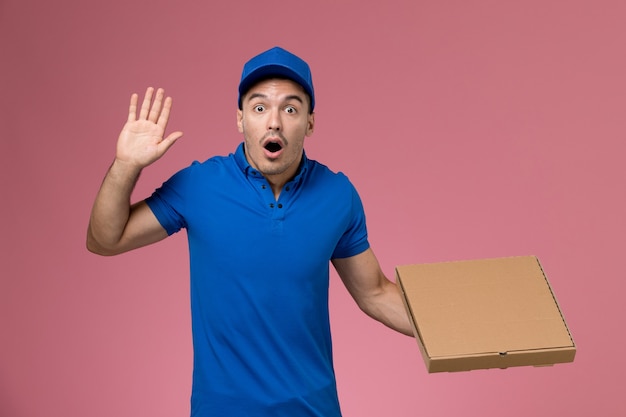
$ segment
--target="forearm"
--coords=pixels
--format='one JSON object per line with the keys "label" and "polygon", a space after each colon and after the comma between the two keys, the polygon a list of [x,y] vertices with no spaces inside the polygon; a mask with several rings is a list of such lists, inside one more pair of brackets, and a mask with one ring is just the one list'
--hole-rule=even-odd
{"label": "forearm", "polygon": [[130,197],[142,169],[123,163],[116,159],[108,170],[95,200],[92,210],[88,228],[87,247],[91,252],[106,254],[117,246],[121,240],[130,216],[131,208]]}
{"label": "forearm", "polygon": [[385,277],[371,248],[360,254],[346,258],[333,259],[333,264],[346,287],[359,306],[366,314],[393,329],[406,335],[413,336],[413,330],[399,290],[396,284]]}
{"label": "forearm", "polygon": [[368,297],[364,298],[359,304],[360,308],[368,315],[376,320],[393,329],[408,336],[414,336],[412,327],[401,295],[399,289],[396,284],[384,278],[378,291]]}

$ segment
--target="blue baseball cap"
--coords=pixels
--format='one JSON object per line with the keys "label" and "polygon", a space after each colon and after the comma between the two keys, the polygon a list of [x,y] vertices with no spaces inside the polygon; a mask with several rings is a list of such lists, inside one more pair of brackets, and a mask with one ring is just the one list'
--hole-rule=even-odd
{"label": "blue baseball cap", "polygon": [[238,107],[242,110],[242,98],[249,89],[257,82],[274,76],[287,78],[301,85],[310,98],[311,106],[310,111],[313,111],[315,104],[314,92],[311,72],[309,66],[304,60],[280,47],[274,47],[252,58],[244,65],[239,88]]}

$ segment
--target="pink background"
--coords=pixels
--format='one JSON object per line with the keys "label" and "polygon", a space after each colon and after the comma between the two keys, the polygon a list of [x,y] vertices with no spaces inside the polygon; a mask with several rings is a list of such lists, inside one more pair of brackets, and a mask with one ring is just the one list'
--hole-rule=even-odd
{"label": "pink background", "polygon": [[317,94],[317,129],[306,145],[309,156],[349,175],[362,195],[368,217],[371,242],[389,277],[398,264],[533,254],[540,257],[579,348],[575,362],[551,367],[427,374],[415,341],[390,331],[361,314],[333,273],[331,295],[336,364],[342,406],[346,416],[625,416],[624,291],[625,196],[626,4],[623,0],[439,1],[240,1],[225,2],[141,0],[82,1],[4,0],[0,1],[0,155],[3,222],[0,291],[0,417],[186,416],[189,411],[191,355],[186,244],[184,232],[155,246],[113,258],[100,258],[85,251],[84,237],[92,200],[114,153],[116,137],[125,119],[129,94],[152,85],[165,87],[175,102],[170,128],[185,131],[185,136],[163,159],[143,173],[135,195],[142,199],[171,174],[194,160],[233,151],[241,139],[235,128],[236,88],[243,61],[277,43],[305,57],[313,68]]}

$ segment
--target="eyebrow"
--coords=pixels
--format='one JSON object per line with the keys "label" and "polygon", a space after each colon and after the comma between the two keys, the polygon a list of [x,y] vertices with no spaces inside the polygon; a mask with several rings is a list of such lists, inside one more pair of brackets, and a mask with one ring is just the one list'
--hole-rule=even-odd
{"label": "eyebrow", "polygon": [[[258,98],[267,99],[268,97],[267,95],[260,93],[252,93],[247,99],[247,101],[254,100],[252,99]],[[294,100],[298,101],[303,104],[304,104],[303,98],[298,95],[289,95],[285,97],[284,101]]]}

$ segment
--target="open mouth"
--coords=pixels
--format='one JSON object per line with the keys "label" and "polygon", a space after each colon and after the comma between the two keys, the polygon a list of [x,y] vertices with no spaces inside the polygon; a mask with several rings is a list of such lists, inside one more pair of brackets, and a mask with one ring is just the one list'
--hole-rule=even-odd
{"label": "open mouth", "polygon": [[265,145],[265,149],[272,153],[274,153],[279,151],[283,148],[282,147],[279,143],[275,142],[269,142]]}

